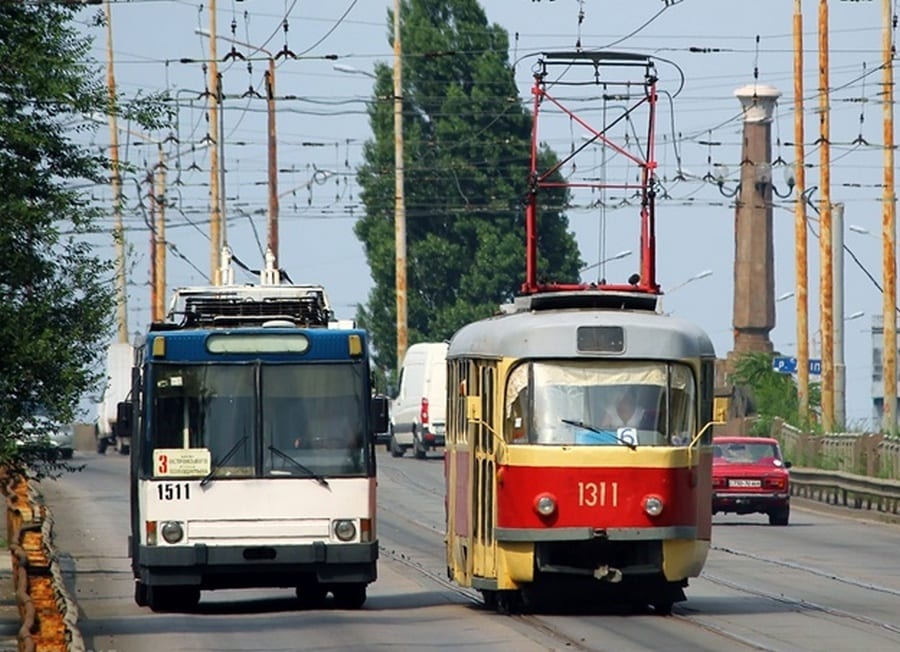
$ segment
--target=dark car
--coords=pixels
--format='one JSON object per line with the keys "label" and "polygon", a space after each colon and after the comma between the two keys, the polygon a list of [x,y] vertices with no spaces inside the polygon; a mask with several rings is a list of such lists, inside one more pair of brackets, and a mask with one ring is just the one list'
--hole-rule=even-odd
{"label": "dark car", "polygon": [[713,483],[712,509],[713,515],[720,512],[741,514],[760,513],[768,514],[770,525],[788,525],[790,509],[790,480],[788,470],[792,463],[783,460],[777,440],[769,438],[732,436],[714,438],[713,445],[714,454],[712,475]]}

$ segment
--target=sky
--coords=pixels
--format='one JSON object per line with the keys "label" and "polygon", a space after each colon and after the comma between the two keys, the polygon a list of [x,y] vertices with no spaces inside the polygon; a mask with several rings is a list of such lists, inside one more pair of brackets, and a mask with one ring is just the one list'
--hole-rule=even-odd
{"label": "sky", "polygon": [[[694,321],[708,332],[721,358],[733,347],[734,205],[709,178],[727,167],[733,180],[740,165],[741,109],[733,91],[749,83],[771,84],[782,92],[772,127],[774,161],[794,161],[793,1],[787,0],[582,0],[481,0],[488,20],[507,30],[521,101],[529,106],[535,53],[576,48],[623,50],[656,56],[661,88],[675,96],[660,103],[657,130],[658,176],[666,193],[657,201],[657,279],[665,292],[663,310]],[[372,98],[372,71],[376,62],[392,63],[387,16],[393,0],[217,0],[218,59],[232,52],[231,39],[276,53],[286,49],[299,58],[279,57],[276,71],[280,260],[294,282],[323,284],[339,317],[350,319],[373,285],[353,224],[364,211],[354,177],[365,141],[371,137],[365,106]],[[197,32],[209,29],[209,3],[195,0],[121,0],[112,2],[113,55],[118,92],[129,98],[166,91],[180,100],[176,128],[143,135],[120,122],[120,154],[140,171],[157,163],[157,143],[167,139],[168,240],[167,287],[207,284],[210,272],[209,219],[209,152],[203,145],[207,130],[206,80],[201,61],[209,56],[209,38]],[[883,168],[881,82],[882,3],[830,0],[829,11],[831,199],[845,204],[845,243],[868,272],[882,283],[881,232]],[[266,107],[254,94],[261,91],[267,57],[257,52],[249,62],[234,56],[219,64],[224,94],[226,238],[238,259],[259,269],[266,240]],[[610,282],[624,280],[637,269],[637,206],[611,194],[601,197],[581,192],[566,215],[588,266],[630,249],[635,253],[591,268],[582,280],[594,280],[600,270]],[[858,429],[870,426],[872,384],[872,316],[882,313],[882,294],[859,265],[845,260],[845,348],[848,424]],[[776,326],[769,336],[777,350],[790,357],[796,350],[795,257],[793,196],[774,201]],[[139,173],[125,180],[129,286],[129,333],[144,331],[149,320],[149,232],[145,224],[146,192]],[[818,48],[818,1],[803,0],[805,133],[808,188],[820,184]],[[819,357],[818,221],[810,209],[809,264],[810,356]],[[561,155],[583,144],[582,133],[563,120],[542,129],[542,139]],[[84,32],[95,36],[94,58],[107,62],[107,34],[92,21],[100,9],[89,6],[78,15]],[[597,151],[587,152],[588,168],[612,179],[627,172]],[[108,149],[109,130],[99,127],[92,144]],[[113,255],[112,238],[96,242],[101,251]],[[108,201],[109,189],[97,188],[94,196]],[[254,282],[254,278],[238,270],[237,282]],[[777,171],[773,182],[784,192],[785,183]],[[235,53],[251,54],[246,45],[234,45]],[[589,118],[599,120],[601,111],[595,104]],[[625,138],[626,126],[612,136]]]}

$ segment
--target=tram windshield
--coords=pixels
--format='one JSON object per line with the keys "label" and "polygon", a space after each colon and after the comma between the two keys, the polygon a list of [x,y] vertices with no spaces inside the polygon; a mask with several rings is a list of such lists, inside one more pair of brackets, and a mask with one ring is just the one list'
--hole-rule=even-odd
{"label": "tram windshield", "polygon": [[143,456],[145,473],[159,473],[153,464],[162,450],[173,460],[185,460],[187,453],[201,453],[190,458],[192,463],[182,475],[202,477],[210,473],[216,478],[257,476],[292,477],[350,476],[365,474],[368,464],[364,433],[368,403],[362,366],[352,364],[304,365],[288,364],[261,364],[167,365],[154,366],[151,377],[154,388],[148,423],[147,454]]}
{"label": "tram windshield", "polygon": [[505,439],[512,443],[560,445],[686,445],[695,431],[696,385],[689,366],[677,363],[629,361],[544,361],[523,363],[511,372],[505,396]]}

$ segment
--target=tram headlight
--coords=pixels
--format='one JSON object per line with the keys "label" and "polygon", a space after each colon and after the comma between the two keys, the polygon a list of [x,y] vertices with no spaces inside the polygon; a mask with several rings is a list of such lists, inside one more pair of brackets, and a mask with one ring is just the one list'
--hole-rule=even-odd
{"label": "tram headlight", "polygon": [[184,536],[184,529],[182,523],[175,521],[167,521],[162,524],[161,531],[162,536],[165,541],[170,544],[175,544],[183,540]]}
{"label": "tram headlight", "polygon": [[351,520],[337,520],[333,522],[333,531],[336,537],[341,541],[347,542],[352,540],[356,537],[357,529],[355,523]]}
{"label": "tram headlight", "polygon": [[655,517],[662,513],[664,506],[663,500],[659,497],[654,495],[646,496],[643,503],[644,510],[650,517]]}
{"label": "tram headlight", "polygon": [[554,514],[557,508],[557,503],[555,498],[549,494],[545,493],[537,496],[534,503],[534,510],[541,516],[548,517]]}

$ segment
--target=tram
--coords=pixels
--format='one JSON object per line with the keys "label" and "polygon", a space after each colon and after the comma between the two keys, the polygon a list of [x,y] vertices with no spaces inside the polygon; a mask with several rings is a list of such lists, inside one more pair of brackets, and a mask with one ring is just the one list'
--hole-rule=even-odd
{"label": "tram", "polygon": [[[606,602],[668,615],[674,603],[684,600],[688,579],[701,573],[711,542],[711,449],[715,353],[710,338],[699,326],[661,311],[654,263],[652,149],[638,162],[642,172],[641,273],[623,284],[547,284],[536,281],[536,195],[550,175],[539,172],[532,146],[531,190],[526,212],[526,280],[519,295],[496,316],[464,326],[451,339],[448,351],[446,458],[446,556],[449,579],[480,591],[486,605],[507,612],[576,600]],[[543,81],[549,64],[603,66],[604,53],[546,54],[535,72],[535,121],[542,102],[549,100]],[[617,55],[614,62],[647,67],[647,90],[639,101],[653,105],[657,93],[650,59],[636,55]]]}
{"label": "tram", "polygon": [[120,425],[132,433],[131,470],[131,532],[129,543],[137,604],[158,611],[189,610],[197,604],[202,590],[259,587],[292,587],[303,607],[319,606],[330,591],[339,607],[358,608],[365,602],[367,585],[376,579],[377,559],[374,434],[387,428],[387,402],[373,396],[366,331],[335,321],[322,286],[280,285],[267,267],[266,283],[176,289],[168,321],[153,324],[136,354],[131,401],[121,405]]}

